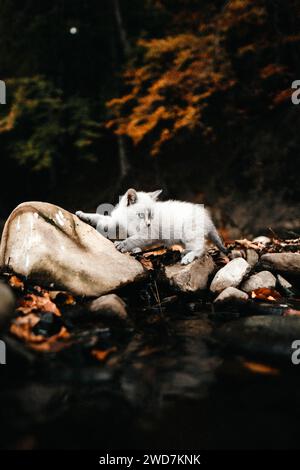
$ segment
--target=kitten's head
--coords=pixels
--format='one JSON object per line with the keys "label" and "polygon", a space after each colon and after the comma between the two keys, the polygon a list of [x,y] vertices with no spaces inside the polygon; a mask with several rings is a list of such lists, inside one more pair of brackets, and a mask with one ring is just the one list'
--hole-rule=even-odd
{"label": "kitten's head", "polygon": [[136,223],[136,227],[143,226],[150,227],[151,223],[154,213],[154,205],[162,190],[158,190],[153,192],[138,192],[131,188],[125,194],[122,199],[122,203],[126,205],[128,214],[128,218],[130,223]]}

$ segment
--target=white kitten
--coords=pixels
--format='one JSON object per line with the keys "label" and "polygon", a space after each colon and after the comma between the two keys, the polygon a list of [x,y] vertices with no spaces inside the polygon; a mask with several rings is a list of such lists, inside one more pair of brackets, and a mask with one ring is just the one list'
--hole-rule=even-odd
{"label": "white kitten", "polygon": [[188,264],[205,252],[205,239],[208,238],[216,244],[221,251],[227,252],[207,210],[202,205],[172,200],[163,202],[156,200],[162,191],[162,189],[151,193],[137,192],[133,189],[129,189],[121,199],[119,203],[112,211],[110,217],[98,214],[86,214],[80,211],[75,214],[84,221],[96,227],[101,232],[107,230],[109,238],[117,238],[115,231],[119,230],[119,238],[125,238],[124,240],[115,242],[117,249],[122,252],[136,252],[141,251],[155,243],[161,243],[167,247],[176,243],[184,246],[185,250],[181,263]]}

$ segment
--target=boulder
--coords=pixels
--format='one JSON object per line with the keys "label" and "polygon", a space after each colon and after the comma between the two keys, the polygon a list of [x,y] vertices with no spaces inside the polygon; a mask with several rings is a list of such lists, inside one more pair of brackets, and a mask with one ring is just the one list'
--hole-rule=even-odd
{"label": "boulder", "polygon": [[262,288],[275,288],[276,284],[276,279],[274,275],[268,271],[261,271],[260,273],[254,274],[242,284],[241,288],[243,291],[248,293],[254,290]]}
{"label": "boulder", "polygon": [[198,292],[207,288],[209,276],[215,271],[215,265],[211,256],[207,254],[187,265],[182,265],[179,263],[165,267],[163,277],[173,287],[181,291],[181,292],[190,293]]}
{"label": "boulder", "polygon": [[252,250],[251,248],[246,250],[246,259],[248,263],[251,267],[252,268],[257,264],[259,260],[259,256],[257,252],[253,249]]}
{"label": "boulder", "polygon": [[24,276],[34,282],[58,290],[67,290],[78,296],[98,296],[112,291],[120,287],[138,280],[144,276],[144,269],[141,264],[129,255],[118,252],[113,243],[104,237],[93,228],[80,220],[76,216],[57,206],[41,202],[27,202],[18,206],[12,213],[6,223],[1,241],[0,252],[0,267]]}
{"label": "boulder", "polygon": [[228,287],[220,293],[216,299],[215,298],[214,303],[218,303],[236,300],[243,301],[249,300],[248,299],[248,295],[244,292],[234,287]]}
{"label": "boulder", "polygon": [[88,308],[91,313],[96,317],[102,319],[115,319],[124,321],[128,317],[126,309],[126,305],[124,301],[120,297],[115,294],[108,294],[100,297],[96,299],[91,302]]}
{"label": "boulder", "polygon": [[2,282],[0,282],[0,330],[8,323],[13,313],[15,304],[15,300],[14,295],[10,287],[5,284]]}
{"label": "boulder", "polygon": [[268,269],[276,271],[299,275],[300,273],[300,253],[285,252],[283,253],[273,253],[265,254],[261,257],[261,261],[262,265]]}
{"label": "boulder", "polygon": [[237,287],[242,281],[244,277],[251,269],[251,267],[246,260],[240,257],[232,260],[226,265],[218,271],[213,280],[210,287],[210,290],[215,293],[220,293],[228,287]]}

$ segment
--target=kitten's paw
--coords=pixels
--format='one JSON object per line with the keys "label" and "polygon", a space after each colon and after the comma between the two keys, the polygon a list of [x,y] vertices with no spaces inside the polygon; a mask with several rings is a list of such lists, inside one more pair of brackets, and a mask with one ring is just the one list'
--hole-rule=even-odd
{"label": "kitten's paw", "polygon": [[188,253],[184,256],[183,257],[181,260],[181,264],[183,265],[187,265],[194,261],[195,260],[197,256],[194,253],[190,252]]}
{"label": "kitten's paw", "polygon": [[114,244],[117,250],[123,253],[128,252],[129,250],[127,246],[126,240],[122,241],[115,241]]}
{"label": "kitten's paw", "polygon": [[132,253],[137,254],[142,252],[142,249],[138,247],[137,247],[133,249],[132,252]]}
{"label": "kitten's paw", "polygon": [[82,218],[84,215],[85,214],[81,211],[76,211],[76,213],[75,213],[78,218],[82,219]]}
{"label": "kitten's paw", "polygon": [[84,212],[80,211],[76,211],[76,216],[81,220],[86,223],[90,224],[90,222],[89,218]]}

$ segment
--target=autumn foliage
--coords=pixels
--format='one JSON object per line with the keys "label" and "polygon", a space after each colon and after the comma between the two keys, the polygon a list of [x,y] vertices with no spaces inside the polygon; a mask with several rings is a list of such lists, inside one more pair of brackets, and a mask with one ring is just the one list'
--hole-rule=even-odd
{"label": "autumn foliage", "polygon": [[[300,35],[292,35],[280,28],[280,11],[276,11],[276,6],[265,0],[231,0],[227,2],[198,2],[202,8],[195,8],[195,1],[182,1],[170,2],[161,0],[153,2],[153,8],[167,11],[171,18],[167,33],[158,38],[141,39],[137,42],[141,50],[139,57],[130,63],[124,74],[128,92],[121,97],[111,100],[108,104],[113,116],[107,125],[117,134],[128,136],[135,145],[147,144],[152,155],[157,155],[164,151],[166,143],[181,142],[196,134],[201,140],[209,141],[217,139],[220,123],[216,116],[224,119],[221,125],[231,127],[241,121],[246,122],[256,114],[260,113],[262,108],[267,111],[286,103],[291,97],[290,85],[293,75],[292,51],[299,50]],[[290,1],[287,14],[295,23],[299,22],[299,12],[296,7],[296,2]]]}

